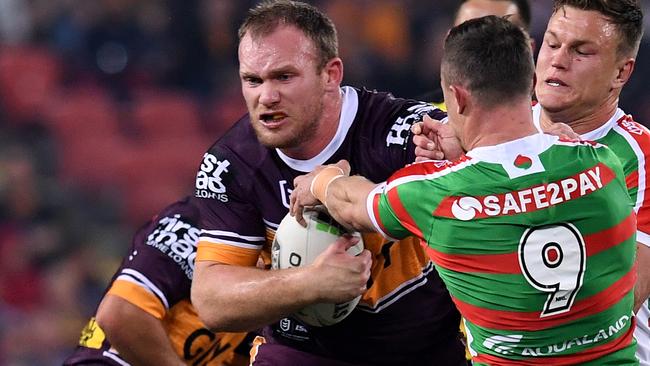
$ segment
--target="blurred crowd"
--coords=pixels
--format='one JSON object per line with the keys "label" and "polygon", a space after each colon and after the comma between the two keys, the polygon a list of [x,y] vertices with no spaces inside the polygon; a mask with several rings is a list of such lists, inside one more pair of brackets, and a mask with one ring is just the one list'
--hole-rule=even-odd
{"label": "blurred crowd", "polygon": [[[0,365],[58,365],[74,347],[84,323],[92,313],[105,286],[128,247],[133,231],[167,203],[192,191],[194,173],[207,146],[246,111],[239,90],[236,29],[247,9],[257,2],[250,0],[92,0],[0,0]],[[325,0],[313,1],[332,17],[338,27],[346,84],[391,91],[396,95],[416,98],[429,92],[438,82],[439,51],[456,3],[452,0]],[[635,73],[622,95],[621,106],[641,123],[650,123],[650,90],[642,83],[650,77],[650,4],[644,2],[647,26]],[[550,12],[551,0],[533,1],[532,34],[539,44]]]}

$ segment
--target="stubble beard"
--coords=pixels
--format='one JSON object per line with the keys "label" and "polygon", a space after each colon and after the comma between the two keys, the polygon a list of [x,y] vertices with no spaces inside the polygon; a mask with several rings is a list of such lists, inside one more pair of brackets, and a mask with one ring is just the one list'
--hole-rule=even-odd
{"label": "stubble beard", "polygon": [[253,123],[254,130],[257,137],[261,144],[268,148],[287,149],[292,149],[301,147],[315,136],[319,128],[321,118],[323,110],[323,102],[321,98],[314,113],[304,113],[310,116],[307,122],[293,126],[289,126],[293,131],[285,136],[279,136],[272,132],[270,132],[260,125]]}

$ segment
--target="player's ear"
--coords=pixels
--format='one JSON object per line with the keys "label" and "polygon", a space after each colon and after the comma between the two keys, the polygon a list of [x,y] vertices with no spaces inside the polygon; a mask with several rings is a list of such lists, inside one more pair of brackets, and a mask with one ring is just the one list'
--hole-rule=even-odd
{"label": "player's ear", "polygon": [[323,69],[321,74],[324,80],[325,89],[338,90],[342,82],[343,76],[343,63],[341,59],[336,57],[327,62]]}
{"label": "player's ear", "polygon": [[621,61],[617,66],[617,73],[613,81],[612,88],[622,88],[629,79],[634,69],[635,63],[635,58],[628,58]]}
{"label": "player's ear", "polygon": [[460,86],[456,85],[450,85],[449,88],[453,97],[455,100],[458,114],[461,115],[463,114],[467,106],[468,102],[468,93],[466,89]]}

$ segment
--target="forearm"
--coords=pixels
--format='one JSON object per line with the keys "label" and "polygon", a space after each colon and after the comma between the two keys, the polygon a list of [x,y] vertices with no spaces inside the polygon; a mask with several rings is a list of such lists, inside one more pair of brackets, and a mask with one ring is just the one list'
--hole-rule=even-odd
{"label": "forearm", "polygon": [[150,365],[173,366],[186,365],[173,349],[168,336],[160,320],[120,297],[108,294],[101,303],[97,313],[97,322],[105,333],[108,340],[124,359],[132,365]]}
{"label": "forearm", "polygon": [[196,263],[192,289],[192,301],[201,319],[207,327],[215,331],[229,331],[234,332],[254,330],[274,322],[318,300],[312,288],[308,285],[314,280],[309,278],[309,267],[295,268],[269,271],[251,267],[245,267],[229,265],[206,261],[200,261]]}
{"label": "forearm", "polygon": [[637,257],[636,261],[637,269],[637,280],[635,285],[634,294],[635,301],[634,302],[634,312],[638,311],[643,302],[648,300],[650,296],[650,247],[640,243],[637,243]]}
{"label": "forearm", "polygon": [[338,178],[331,182],[327,190],[327,195],[324,203],[332,217],[342,224],[357,231],[364,232],[370,232],[375,230],[371,220],[368,214],[366,204],[368,195],[377,185],[361,176],[351,176]]}

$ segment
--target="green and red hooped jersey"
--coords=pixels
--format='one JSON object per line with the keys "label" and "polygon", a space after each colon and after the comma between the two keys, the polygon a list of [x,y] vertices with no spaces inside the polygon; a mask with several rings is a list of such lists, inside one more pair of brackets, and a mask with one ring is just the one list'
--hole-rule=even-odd
{"label": "green and red hooped jersey", "polygon": [[412,233],[424,240],[453,299],[464,318],[468,333],[469,348],[475,364],[560,365],[612,362],[619,364],[636,364],[632,311],[633,298],[636,219],[619,160],[610,149],[598,143],[561,140],[553,136],[538,134],[499,145],[474,149],[455,162],[433,161],[413,164],[399,171],[368,197],[368,212],[378,231],[389,237],[399,238]]}

